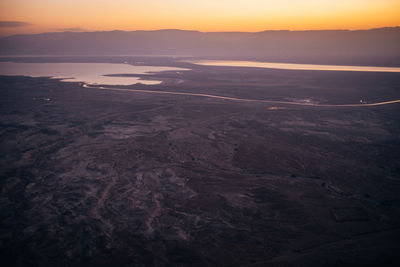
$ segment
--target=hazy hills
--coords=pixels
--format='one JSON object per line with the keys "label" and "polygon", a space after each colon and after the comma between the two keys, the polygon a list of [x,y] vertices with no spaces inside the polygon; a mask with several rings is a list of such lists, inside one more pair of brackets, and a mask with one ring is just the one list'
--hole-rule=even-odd
{"label": "hazy hills", "polygon": [[344,30],[312,31],[267,31],[254,33],[240,32],[212,32],[206,33],[194,31],[170,30],[144,31],[76,32],[69,32],[47,33],[31,35],[17,35],[0,38],[0,54],[5,55],[140,55],[180,55],[215,58],[248,59],[328,63],[340,63],[390,65],[400,65],[400,27],[352,31]]}

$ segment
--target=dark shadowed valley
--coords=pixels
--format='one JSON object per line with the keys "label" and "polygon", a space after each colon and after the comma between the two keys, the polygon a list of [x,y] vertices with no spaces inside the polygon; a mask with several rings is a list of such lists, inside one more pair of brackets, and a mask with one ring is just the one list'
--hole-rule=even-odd
{"label": "dark shadowed valley", "polygon": [[[86,85],[81,82],[64,82],[44,77],[0,76],[0,247],[2,266],[336,266],[397,265],[400,261],[400,102],[373,106],[369,104],[400,99],[400,73],[286,70],[196,65],[177,57],[58,57],[2,58],[1,61],[27,62],[66,62],[121,63],[148,66],[165,66],[189,69],[184,71],[167,71],[148,74],[120,74],[112,76],[129,76],[162,81],[153,85]],[[239,99],[268,100],[272,102],[243,101]],[[209,96],[225,96],[221,100]]]}

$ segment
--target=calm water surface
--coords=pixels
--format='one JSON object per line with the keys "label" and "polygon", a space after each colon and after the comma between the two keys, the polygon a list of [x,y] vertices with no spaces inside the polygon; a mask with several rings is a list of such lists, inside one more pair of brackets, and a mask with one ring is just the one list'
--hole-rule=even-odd
{"label": "calm water surface", "polygon": [[79,82],[84,82],[90,84],[117,85],[129,85],[137,83],[152,85],[161,83],[161,81],[153,80],[141,80],[136,77],[117,77],[103,76],[107,74],[150,74],[155,72],[168,71],[182,71],[187,69],[171,67],[147,66],[137,66],[126,64],[98,63],[27,63],[5,62],[0,62],[0,75],[16,75],[36,77],[46,77],[59,78],[64,81]]}
{"label": "calm water surface", "polygon": [[241,61],[219,60],[201,60],[192,62],[198,65],[217,66],[245,67],[269,68],[272,69],[298,70],[309,70],[332,71],[347,71],[370,72],[400,72],[400,67],[386,67],[364,66],[356,66],[334,65],[303,64],[281,63],[264,62],[248,61]]}

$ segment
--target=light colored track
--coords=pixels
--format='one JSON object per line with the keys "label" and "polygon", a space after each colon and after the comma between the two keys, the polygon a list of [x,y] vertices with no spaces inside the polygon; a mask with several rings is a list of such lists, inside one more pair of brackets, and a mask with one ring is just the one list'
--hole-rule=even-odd
{"label": "light colored track", "polygon": [[151,90],[133,89],[116,88],[98,87],[94,87],[83,83],[83,87],[101,90],[107,90],[124,92],[137,93],[161,94],[172,95],[193,96],[198,97],[202,97],[218,99],[241,102],[266,103],[273,104],[295,105],[302,106],[325,107],[365,107],[378,106],[390,104],[400,103],[400,99],[373,103],[357,104],[321,104],[309,103],[295,102],[283,101],[265,100],[251,99],[232,97],[223,96],[207,94],[183,92],[169,91],[160,90],[160,91]]}

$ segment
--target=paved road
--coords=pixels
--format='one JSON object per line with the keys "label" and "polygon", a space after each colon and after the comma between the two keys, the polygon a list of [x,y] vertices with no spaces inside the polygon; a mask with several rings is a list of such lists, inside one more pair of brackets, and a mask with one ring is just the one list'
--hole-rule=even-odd
{"label": "paved road", "polygon": [[218,99],[233,101],[244,102],[265,103],[274,104],[295,105],[302,106],[325,107],[365,107],[378,106],[390,104],[400,103],[400,99],[380,102],[371,103],[355,104],[319,104],[313,103],[295,102],[283,101],[265,100],[251,99],[232,97],[223,96],[207,94],[198,93],[180,92],[159,90],[155,91],[156,90],[129,89],[119,88],[97,87],[90,86],[86,84],[83,84],[83,87],[101,90],[106,90],[126,92],[135,93],[163,94],[170,95],[177,95],[190,96],[211,98]]}

